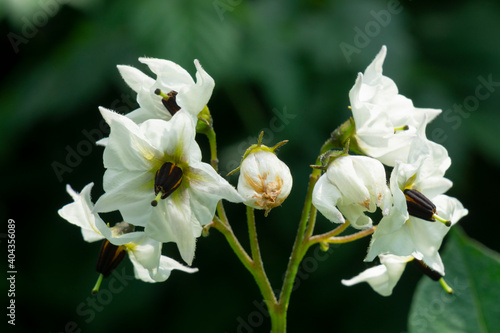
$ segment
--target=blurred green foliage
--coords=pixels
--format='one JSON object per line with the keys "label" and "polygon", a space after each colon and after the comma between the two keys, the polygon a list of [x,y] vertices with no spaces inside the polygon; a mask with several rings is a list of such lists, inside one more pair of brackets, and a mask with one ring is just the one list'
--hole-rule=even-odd
{"label": "blurred green foliage", "polygon": [[495,332],[500,326],[500,319],[498,315],[500,308],[499,302],[500,292],[496,287],[500,274],[500,255],[469,238],[457,226],[451,234],[450,239],[443,252],[442,258],[446,268],[447,277],[454,286],[454,295],[439,293],[440,285],[429,279],[422,279],[418,284],[412,304],[408,325],[411,333],[481,332]]}
{"label": "blurred green foliage", "polygon": [[[115,65],[124,63],[148,71],[136,60],[143,55],[173,60],[194,74],[193,60],[197,58],[217,82],[210,105],[217,131],[222,172],[230,170],[263,128],[270,128],[264,142],[271,144],[288,138],[290,142],[280,150],[280,157],[291,167],[295,187],[282,208],[275,209],[267,219],[257,214],[263,256],[273,286],[278,289],[291,250],[310,169],[319,148],[331,131],[348,117],[348,93],[358,72],[363,71],[384,44],[389,47],[383,73],[394,79],[402,94],[412,99],[417,107],[441,108],[445,112],[428,127],[428,136],[446,146],[454,163],[446,175],[455,183],[449,194],[458,197],[471,212],[461,223],[466,233],[494,250],[500,250],[497,236],[500,231],[493,208],[498,205],[500,155],[497,134],[500,129],[500,88],[494,85],[488,97],[471,104],[481,82],[478,77],[500,81],[499,4],[494,1],[401,1],[398,13],[380,17],[393,6],[393,1],[291,1],[195,0],[176,1],[60,0],[3,0],[0,6],[3,63],[0,96],[0,153],[2,157],[1,209],[3,222],[12,217],[16,222],[18,276],[16,286],[17,328],[27,332],[101,332],[159,330],[174,332],[268,332],[268,319],[260,310],[261,298],[254,283],[217,231],[212,231],[209,237],[200,239],[194,264],[201,272],[191,275],[174,272],[168,282],[152,285],[133,280],[109,299],[89,297],[96,275],[94,267],[99,245],[84,243],[78,230],[57,215],[57,210],[71,200],[64,190],[67,182],[77,190],[94,180],[94,200],[102,193],[102,148],[84,143],[92,141],[85,133],[106,134],[97,109],[99,105],[126,112],[136,108],[135,96],[121,79]],[[289,332],[337,331],[342,332],[404,332],[413,292],[421,273],[409,267],[390,298],[381,298],[366,285],[342,287],[339,280],[355,275],[365,268],[363,260],[368,240],[331,249],[328,258],[319,260],[312,251],[291,299],[289,314]],[[244,208],[227,204],[233,227],[246,246]],[[347,43],[359,50],[347,58],[339,45]],[[316,232],[329,230],[331,224],[320,216]],[[58,176],[54,169],[55,161],[69,168]],[[166,246],[165,252],[174,257],[178,256],[174,246]],[[129,262],[122,264],[128,275],[133,273]],[[470,105],[459,113],[453,105]],[[206,152],[206,138],[198,137]],[[236,185],[236,176],[228,179]]]}

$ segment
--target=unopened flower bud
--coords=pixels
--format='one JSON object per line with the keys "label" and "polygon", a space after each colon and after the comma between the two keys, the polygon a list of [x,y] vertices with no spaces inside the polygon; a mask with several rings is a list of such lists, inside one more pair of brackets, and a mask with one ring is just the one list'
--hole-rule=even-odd
{"label": "unopened flower bud", "polygon": [[315,207],[326,217],[332,222],[343,223],[348,220],[354,228],[361,229],[372,226],[372,220],[365,212],[373,213],[377,207],[381,208],[384,214],[390,203],[390,194],[389,189],[386,184],[386,177],[384,168],[381,162],[375,159],[364,156],[357,156],[345,155],[334,158],[328,165],[327,172],[320,177],[314,188],[312,201]]}
{"label": "unopened flower bud", "polygon": [[238,193],[245,198],[246,205],[256,209],[264,209],[266,217],[272,208],[280,206],[288,196],[291,190],[293,181],[290,171],[287,165],[280,160],[278,158],[274,152],[267,149],[262,149],[256,148],[249,153],[243,160],[240,169],[240,174],[238,182]]}

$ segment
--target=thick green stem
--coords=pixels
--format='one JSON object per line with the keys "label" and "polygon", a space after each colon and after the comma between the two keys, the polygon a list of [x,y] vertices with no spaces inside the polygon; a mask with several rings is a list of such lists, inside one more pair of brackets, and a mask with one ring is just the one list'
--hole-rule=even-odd
{"label": "thick green stem", "polygon": [[[280,311],[282,311],[282,315],[280,318],[283,322],[282,327],[286,330],[286,314],[295,279],[300,263],[310,246],[307,241],[307,238],[304,237],[306,230],[312,234],[314,227],[314,221],[310,219],[312,202],[312,193],[315,185],[321,174],[321,170],[317,169],[313,169],[310,178],[304,206],[299,224],[298,230],[285,276],[279,300]],[[319,158],[317,162],[319,164]],[[309,221],[309,226],[307,225]]]}
{"label": "thick green stem", "polygon": [[[317,212],[316,208],[312,204],[312,194],[315,185],[321,175],[321,169],[313,169],[309,179],[309,183],[302,213],[297,233],[288,265],[279,299],[278,307],[281,315],[279,316],[280,323],[275,324],[282,330],[277,332],[286,332],[286,315],[294,283],[300,263],[312,244],[309,240],[314,230]],[[330,138],[321,147],[319,156],[316,161],[316,165],[321,164],[321,155],[331,149],[339,148],[343,148],[343,144],[342,140],[337,140]]]}

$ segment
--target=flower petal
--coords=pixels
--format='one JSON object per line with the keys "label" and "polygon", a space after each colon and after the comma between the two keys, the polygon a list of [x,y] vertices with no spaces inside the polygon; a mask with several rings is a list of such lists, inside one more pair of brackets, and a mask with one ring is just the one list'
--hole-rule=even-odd
{"label": "flower petal", "polygon": [[137,261],[131,260],[134,265],[134,269],[136,278],[146,282],[154,283],[155,282],[162,282],[168,279],[170,275],[172,270],[180,270],[189,273],[193,273],[198,271],[198,268],[193,268],[187,267],[170,258],[166,256],[161,256],[159,266],[156,268],[149,270],[140,265]]}
{"label": "flower petal", "polygon": [[176,163],[190,163],[190,154],[193,150],[192,145],[197,145],[195,141],[195,126],[191,117],[185,112],[181,110],[168,122],[157,119],[151,119],[146,121],[140,125],[141,132],[144,133],[151,145],[166,155]]}
{"label": "flower petal", "polygon": [[154,198],[153,180],[155,176],[150,172],[130,172],[126,170],[120,170],[108,169],[104,175],[104,188],[106,192],[97,200],[93,212],[109,212],[119,210],[125,221],[137,226],[145,226],[153,208],[150,203]]}
{"label": "flower petal", "polygon": [[163,156],[163,153],[150,144],[144,135],[140,130],[139,126],[131,120],[124,116],[101,107],[99,109],[103,117],[110,126],[111,130],[108,142],[104,151],[104,166],[107,168],[125,168],[129,170],[149,170],[155,161]]}
{"label": "flower petal", "polygon": [[336,206],[342,195],[336,186],[330,183],[328,179],[326,173],[320,177],[313,190],[312,202],[317,209],[328,219],[333,222],[340,223],[344,223],[345,219],[342,214],[337,208]]}
{"label": "flower petal", "polygon": [[159,201],[158,205],[152,211],[151,217],[145,229],[146,234],[150,237],[161,242],[175,242],[184,261],[190,265],[194,257],[195,245],[196,238],[193,234],[192,226],[191,222],[192,216],[191,208],[189,204],[189,196],[187,192],[179,189],[167,198]]}
{"label": "flower petal", "polygon": [[197,80],[196,84],[190,85],[186,85],[179,90],[179,94],[177,96],[177,104],[183,109],[187,111],[192,115],[196,117],[198,114],[207,104],[212,94],[215,83],[212,77],[203,69],[198,60],[194,61],[197,71],[196,76]]}
{"label": "flower petal", "polygon": [[162,245],[161,243],[148,237],[144,235],[141,239],[138,239],[128,246],[128,251],[131,261],[133,262],[135,261],[143,267],[147,269],[153,269],[158,267],[160,262],[161,251]]}
{"label": "flower petal", "polygon": [[79,194],[72,189],[70,185],[66,185],[66,190],[75,201],[62,207],[58,212],[60,216],[69,222],[80,227],[82,231],[82,235],[85,241],[92,242],[103,239],[104,237],[99,231],[95,223],[104,223],[99,217],[92,214],[93,205],[91,201],[90,194],[92,188],[94,184],[90,183],[84,187],[80,194]]}
{"label": "flower petal", "polygon": [[390,296],[393,289],[399,280],[406,266],[407,262],[413,259],[411,256],[407,256],[403,257],[391,255],[381,255],[380,260],[382,264],[368,269],[356,276],[348,280],[342,280],[342,283],[348,287],[361,282],[366,282],[378,293],[383,296]]}
{"label": "flower petal", "polygon": [[151,71],[157,75],[157,84],[161,89],[161,87],[176,91],[177,92],[185,85],[191,85],[195,83],[189,73],[183,68],[179,65],[171,61],[167,60],[152,58],[139,58],[139,61],[145,64],[149,67]]}
{"label": "flower petal", "polygon": [[367,255],[363,261],[373,261],[378,255],[385,254],[392,254],[400,256],[406,256],[411,255],[415,250],[413,243],[412,236],[408,228],[403,228],[402,225],[404,225],[408,217],[397,210],[393,210],[389,215],[383,217],[379,223],[373,235],[369,246]]}
{"label": "flower petal", "polygon": [[151,78],[139,70],[133,67],[125,65],[118,65],[117,67],[122,77],[125,81],[135,92],[139,92],[145,86],[152,87],[155,81]]}

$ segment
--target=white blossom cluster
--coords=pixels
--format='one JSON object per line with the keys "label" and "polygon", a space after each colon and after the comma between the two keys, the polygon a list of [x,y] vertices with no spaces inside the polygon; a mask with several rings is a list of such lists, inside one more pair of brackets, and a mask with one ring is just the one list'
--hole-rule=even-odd
{"label": "white blossom cluster", "polygon": [[[207,107],[215,82],[195,59],[196,81],[182,67],[168,60],[139,58],[156,76],[155,80],[134,67],[119,65],[118,69],[126,83],[136,92],[139,108],[125,115],[100,107],[100,112],[110,127],[110,136],[97,142],[104,147],[103,160],[106,170],[103,177],[104,194],[93,204],[90,195],[93,183],[87,184],[79,194],[68,185],[67,190],[75,201],[59,209],[60,216],[81,228],[84,241],[91,242],[104,239],[97,267],[101,276],[108,276],[127,252],[133,264],[136,277],[147,282],[165,281],[174,269],[191,273],[197,238],[202,234],[203,227],[213,221],[219,201],[225,200],[264,210],[266,217],[271,209],[281,205],[290,193],[293,181],[288,166],[277,158],[275,151],[284,141],[271,148],[261,145],[262,133],[258,143],[247,149],[239,167],[240,174],[237,189],[218,174],[213,165],[203,162],[201,150],[195,138],[200,122],[212,129],[211,116]],[[390,295],[409,261],[415,261],[440,279],[446,273],[438,251],[449,228],[468,213],[458,200],[444,194],[453,184],[443,176],[451,164],[447,150],[424,135],[427,124],[439,114],[441,110],[416,108],[411,100],[400,94],[394,81],[382,74],[382,67],[386,54],[385,45],[364,73],[359,74],[349,94],[352,116],[346,131],[348,135],[343,152],[323,155],[325,172],[315,184],[312,194],[312,204],[329,220],[336,223],[347,223],[359,230],[375,228],[365,260],[372,261],[378,257],[381,264],[365,271],[351,279],[342,281],[346,286],[367,281],[380,295]],[[175,242],[186,266],[162,254],[162,243]],[[98,214],[119,211],[123,221],[111,227]],[[379,208],[383,217],[375,225],[370,216]]]}
{"label": "white blossom cluster", "polygon": [[[195,137],[199,114],[205,110],[214,88],[214,81],[195,59],[196,83],[185,69],[171,61],[151,58],[139,58],[156,76],[155,80],[134,67],[119,65],[118,69],[125,82],[136,92],[139,108],[125,115],[100,107],[101,114],[110,127],[110,136],[97,142],[104,147],[103,159],[106,170],[103,179],[104,194],[93,205],[90,194],[93,184],[89,184],[78,194],[68,184],[67,189],[74,201],[59,210],[60,216],[81,228],[84,240],[90,242],[105,239],[98,264],[106,266],[101,273],[106,277],[116,266],[121,253],[128,253],[134,267],[136,278],[149,282],[165,281],[174,269],[191,273],[197,271],[161,254],[162,243],[175,242],[182,258],[190,266],[195,254],[196,240],[202,233],[202,227],[213,220],[217,204],[222,199],[237,203],[243,202],[255,208],[268,210],[281,204],[288,195],[292,185],[290,172],[284,163],[278,160],[274,152],[254,152],[244,159],[241,167],[243,180],[238,191],[215,171],[211,165],[202,161],[202,154]],[[119,211],[124,221],[111,227],[101,219],[99,213]]]}
{"label": "white blossom cluster", "polygon": [[[325,174],[321,176],[314,188],[313,203],[318,210],[332,222],[341,223],[348,221],[355,229],[373,228],[373,221],[365,212],[374,213],[378,206],[382,211],[383,217],[376,226],[365,261],[371,261],[379,257],[381,265],[369,269],[349,280],[343,280],[345,286],[367,281],[380,295],[390,295],[401,275],[407,262],[415,259],[443,277],[444,267],[438,252],[444,237],[451,226],[468,213],[457,199],[444,194],[453,184],[443,176],[451,164],[447,150],[442,146],[427,139],[425,135],[425,128],[430,121],[440,114],[441,110],[415,108],[411,100],[400,94],[394,81],[382,74],[382,66],[387,52],[385,45],[364,72],[359,74],[349,95],[354,129],[349,141],[365,156],[344,154],[330,160]],[[387,181],[386,168],[393,168]]]}

